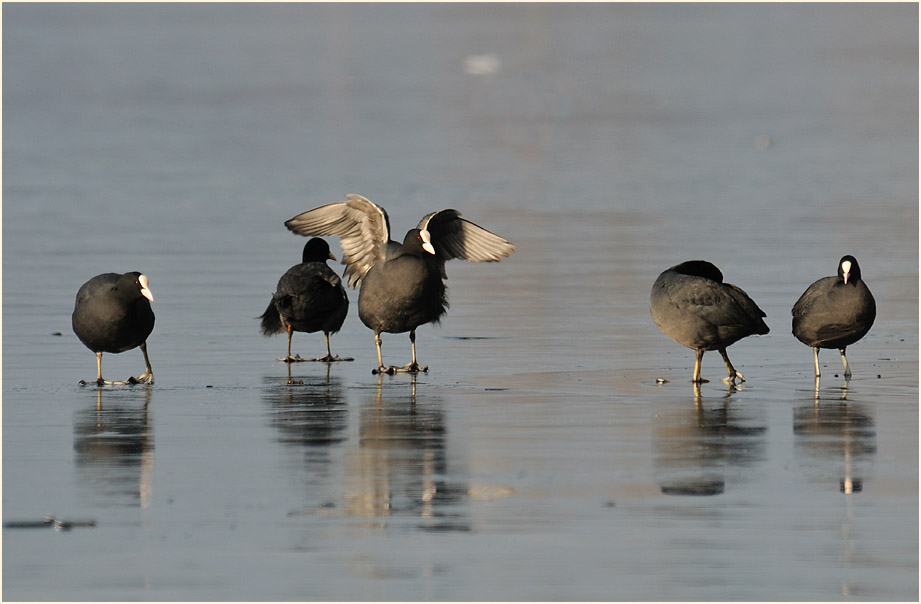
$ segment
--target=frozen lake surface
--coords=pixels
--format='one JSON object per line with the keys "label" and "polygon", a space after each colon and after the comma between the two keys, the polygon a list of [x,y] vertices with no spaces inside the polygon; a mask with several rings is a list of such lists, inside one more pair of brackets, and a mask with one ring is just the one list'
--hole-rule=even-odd
{"label": "frozen lake surface", "polygon": [[[918,600],[918,5],[181,5],[3,5],[3,522],[36,522],[47,516],[92,526],[3,529],[3,598],[21,600]],[[441,327],[420,327],[416,345],[429,374],[376,377],[373,335],[357,318],[357,292],[332,352],[356,358],[351,363],[284,365],[285,338],[261,338],[257,322],[281,273],[298,261],[305,240],[285,231],[283,220],[349,193],[361,193],[388,209],[396,239],[429,211],[452,207],[518,245],[501,264],[448,263],[450,309]],[[706,354],[699,393],[690,386],[694,355],[659,332],[648,314],[649,289],[659,271],[692,257],[711,260],[766,311],[771,334],[742,340],[728,351],[748,382],[729,389],[718,353]],[[94,356],[72,335],[70,317],[77,288],[96,273],[131,270],[148,274],[158,322],[148,344],[157,383],[152,387],[80,387],[77,380],[95,376]],[[823,380],[814,391],[811,351],[790,334],[790,307],[813,280],[832,273],[844,253],[857,256],[879,312],[870,334],[847,350],[854,378],[845,383],[836,351],[822,351]],[[119,380],[143,371],[143,356],[136,350],[104,357],[105,376]],[[385,362],[408,361],[408,337],[384,334]],[[295,334],[293,350],[306,357],[323,354],[323,335]]]}

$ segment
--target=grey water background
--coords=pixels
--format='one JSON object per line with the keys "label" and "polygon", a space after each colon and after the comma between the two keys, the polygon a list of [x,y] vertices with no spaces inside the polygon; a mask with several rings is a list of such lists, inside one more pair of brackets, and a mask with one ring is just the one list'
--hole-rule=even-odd
{"label": "grey water background", "polygon": [[[918,600],[918,7],[914,4],[651,5],[3,4],[3,520],[92,520],[94,527],[3,530],[3,598],[24,600]],[[451,309],[441,327],[420,327],[417,348],[429,374],[375,378],[373,336],[357,319],[357,293],[332,350],[355,362],[291,367],[279,362],[285,338],[262,339],[256,325],[280,274],[298,261],[304,240],[285,231],[284,219],[357,192],[387,207],[397,239],[429,211],[450,207],[518,244],[514,255],[497,264],[448,264]],[[706,354],[700,393],[690,387],[693,354],[662,335],[648,316],[648,291],[659,271],[691,257],[709,259],[760,303],[772,332],[734,344],[729,355],[749,381],[731,390],[718,354]],[[95,373],[94,359],[69,329],[75,291],[95,273],[130,270],[148,274],[158,323],[148,343],[157,383],[152,387],[78,387]],[[832,273],[844,253],[856,255],[879,307],[875,326],[849,353],[855,377],[845,384],[836,351],[822,352],[823,379],[815,395],[810,351],[790,335],[790,306],[813,280]],[[121,380],[144,369],[138,350],[103,357],[105,376]],[[385,363],[408,361],[406,334],[384,336]],[[322,335],[295,334],[294,352],[321,355]]]}

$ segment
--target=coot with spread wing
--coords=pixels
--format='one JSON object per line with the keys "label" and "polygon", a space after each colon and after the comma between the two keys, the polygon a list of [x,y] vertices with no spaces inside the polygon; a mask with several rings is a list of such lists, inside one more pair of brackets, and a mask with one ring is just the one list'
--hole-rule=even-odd
{"label": "coot with spread wing", "polygon": [[[302,213],[285,222],[286,227],[295,233],[307,236],[338,235],[341,240],[346,276],[351,287],[360,286],[358,306],[360,320],[374,332],[378,363],[374,373],[418,372],[429,370],[416,362],[415,332],[420,325],[439,322],[448,307],[444,282],[446,261],[455,258],[478,262],[494,262],[508,256],[516,247],[509,241],[461,217],[459,211],[447,209],[427,214],[415,228],[408,231],[402,244],[391,240],[389,218],[385,209],[358,195],[347,195],[347,200],[324,205]],[[403,367],[384,366],[381,353],[381,332],[394,333],[409,333],[412,351],[412,361]]]}

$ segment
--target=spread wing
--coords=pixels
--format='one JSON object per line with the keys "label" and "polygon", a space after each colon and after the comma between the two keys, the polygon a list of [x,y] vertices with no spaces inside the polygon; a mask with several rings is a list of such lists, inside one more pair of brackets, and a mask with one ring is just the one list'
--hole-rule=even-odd
{"label": "spread wing", "polygon": [[346,265],[345,274],[351,287],[357,286],[370,268],[375,264],[383,260],[390,234],[389,218],[385,210],[362,196],[349,194],[347,200],[324,205],[304,212],[285,222],[285,226],[294,233],[306,236],[322,236],[335,235],[339,236],[343,254],[342,263]]}
{"label": "spread wing", "polygon": [[425,216],[420,222],[417,228],[428,231],[438,259],[440,263],[442,276],[446,277],[444,267],[445,261],[456,258],[477,262],[496,262],[510,255],[516,246],[504,238],[474,223],[462,218],[458,211],[451,209],[445,209]]}

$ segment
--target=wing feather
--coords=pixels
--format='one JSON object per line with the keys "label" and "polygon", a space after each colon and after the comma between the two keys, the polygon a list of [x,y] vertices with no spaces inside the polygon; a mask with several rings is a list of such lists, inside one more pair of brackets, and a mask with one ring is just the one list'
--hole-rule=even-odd
{"label": "wing feather", "polygon": [[384,209],[360,195],[348,194],[347,200],[328,204],[306,211],[285,222],[285,226],[294,233],[306,236],[339,236],[343,253],[341,262],[346,265],[345,274],[351,287],[356,287],[370,268],[384,259],[385,248],[390,236],[389,217]]}
{"label": "wing feather", "polygon": [[427,230],[431,235],[431,239],[438,258],[442,264],[442,273],[444,273],[443,262],[456,258],[476,262],[496,262],[510,255],[516,246],[504,238],[462,217],[458,211],[451,209],[445,209],[425,216],[420,222],[417,228]]}

